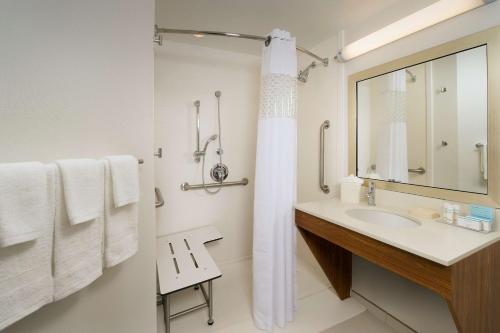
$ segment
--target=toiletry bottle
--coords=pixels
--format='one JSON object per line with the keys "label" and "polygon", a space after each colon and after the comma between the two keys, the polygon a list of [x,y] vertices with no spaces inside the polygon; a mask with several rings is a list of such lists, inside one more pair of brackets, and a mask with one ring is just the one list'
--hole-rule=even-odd
{"label": "toiletry bottle", "polygon": [[460,205],[456,204],[452,205],[453,214],[452,215],[452,223],[456,224],[458,216],[460,216],[461,212],[461,210]]}
{"label": "toiletry bottle", "polygon": [[482,222],[483,230],[483,231],[487,232],[491,232],[492,230],[492,223],[493,225],[492,221],[484,221]]}
{"label": "toiletry bottle", "polygon": [[453,205],[448,203],[445,203],[443,206],[444,210],[443,214],[444,218],[447,223],[453,223],[453,211],[454,213]]}

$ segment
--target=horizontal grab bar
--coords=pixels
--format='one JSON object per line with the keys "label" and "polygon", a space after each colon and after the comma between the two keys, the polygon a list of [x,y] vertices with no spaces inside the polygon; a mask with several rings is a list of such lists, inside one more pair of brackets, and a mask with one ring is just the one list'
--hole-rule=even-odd
{"label": "horizontal grab bar", "polygon": [[[409,173],[413,173],[422,174],[420,175],[426,174],[426,169],[424,167],[420,167],[415,169],[409,168],[408,171]],[[373,172],[376,172],[376,165],[374,164],[372,164],[370,168]],[[390,179],[389,181],[391,181]]]}
{"label": "horizontal grab bar", "polygon": [[[205,184],[206,189],[207,188],[219,187],[239,186],[238,185],[246,186],[249,182],[250,181],[246,178],[241,179],[243,180],[230,182],[216,183],[211,183]],[[182,191],[197,190],[205,188],[203,184],[190,185],[189,183],[185,182],[180,185]]]}
{"label": "horizontal grab bar", "polygon": [[420,167],[416,169],[408,169],[408,172],[413,173],[421,174],[422,175],[426,173],[426,169],[422,167]]}

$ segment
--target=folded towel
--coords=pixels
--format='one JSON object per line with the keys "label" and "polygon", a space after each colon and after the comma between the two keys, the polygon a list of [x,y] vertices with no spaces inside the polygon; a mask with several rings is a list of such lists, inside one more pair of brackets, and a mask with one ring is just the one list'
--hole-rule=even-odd
{"label": "folded towel", "polygon": [[56,162],[61,170],[62,180],[66,207],[70,222],[73,225],[93,220],[102,215],[104,203],[104,168],[102,162],[90,159],[72,159],[68,160],[60,160]]}
{"label": "folded towel", "polygon": [[54,221],[54,169],[44,168],[44,173],[46,177],[44,190],[47,203],[44,210],[40,211],[37,217],[40,227],[38,237],[34,240],[0,249],[0,331],[38,309],[53,300],[53,282],[51,270],[52,248]]}
{"label": "folded towel", "polygon": [[138,160],[134,157],[130,155],[123,155],[119,156],[107,156],[106,158],[109,163],[111,171],[113,192],[113,198],[115,207],[120,207],[131,203],[135,203],[139,201],[139,177]]}
{"label": "folded towel", "polygon": [[138,225],[138,204],[134,203],[119,207],[115,207],[113,200],[114,186],[113,188],[114,177],[108,161],[105,161],[105,201],[104,224],[105,229],[104,236],[104,253],[105,267],[111,267],[120,263],[127,259],[137,252],[138,246],[138,237],[137,233]]}
{"label": "folded towel", "polygon": [[55,216],[53,262],[54,268],[53,272],[54,280],[54,299],[59,300],[85,287],[102,275],[102,252],[103,230],[102,216],[88,222],[75,225],[71,225],[68,217],[62,183],[61,176],[58,172],[56,175],[55,210]]}
{"label": "folded towel", "polygon": [[43,164],[36,162],[29,162],[25,163],[16,163],[0,164],[0,248],[32,240],[38,237],[45,221],[39,217],[48,209],[47,204],[47,180],[46,171]]}

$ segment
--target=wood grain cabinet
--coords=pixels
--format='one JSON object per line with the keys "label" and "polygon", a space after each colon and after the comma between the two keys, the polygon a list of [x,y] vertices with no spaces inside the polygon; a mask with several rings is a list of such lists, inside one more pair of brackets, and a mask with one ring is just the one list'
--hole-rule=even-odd
{"label": "wood grain cabinet", "polygon": [[352,253],[410,280],[437,293],[446,300],[459,332],[466,333],[500,333],[500,241],[488,246],[450,266],[445,266],[427,259],[408,252],[298,210],[296,210],[296,225],[341,300],[349,298],[352,280]]}

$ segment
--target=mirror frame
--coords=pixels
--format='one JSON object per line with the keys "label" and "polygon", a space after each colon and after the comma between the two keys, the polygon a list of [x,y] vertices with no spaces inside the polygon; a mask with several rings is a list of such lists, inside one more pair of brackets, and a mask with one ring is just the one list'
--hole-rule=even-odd
{"label": "mirror frame", "polygon": [[[423,185],[417,185],[397,183],[380,180],[373,180],[378,188],[386,190],[442,199],[452,201],[467,203],[479,203],[500,209],[500,26],[497,26],[417,53],[350,75],[348,79],[349,127],[349,173],[356,175],[357,155],[357,82],[380,75],[455,53],[487,43],[488,75],[488,117],[488,179],[487,194],[472,193],[455,190],[436,188]],[[365,187],[370,179],[365,178]]]}

